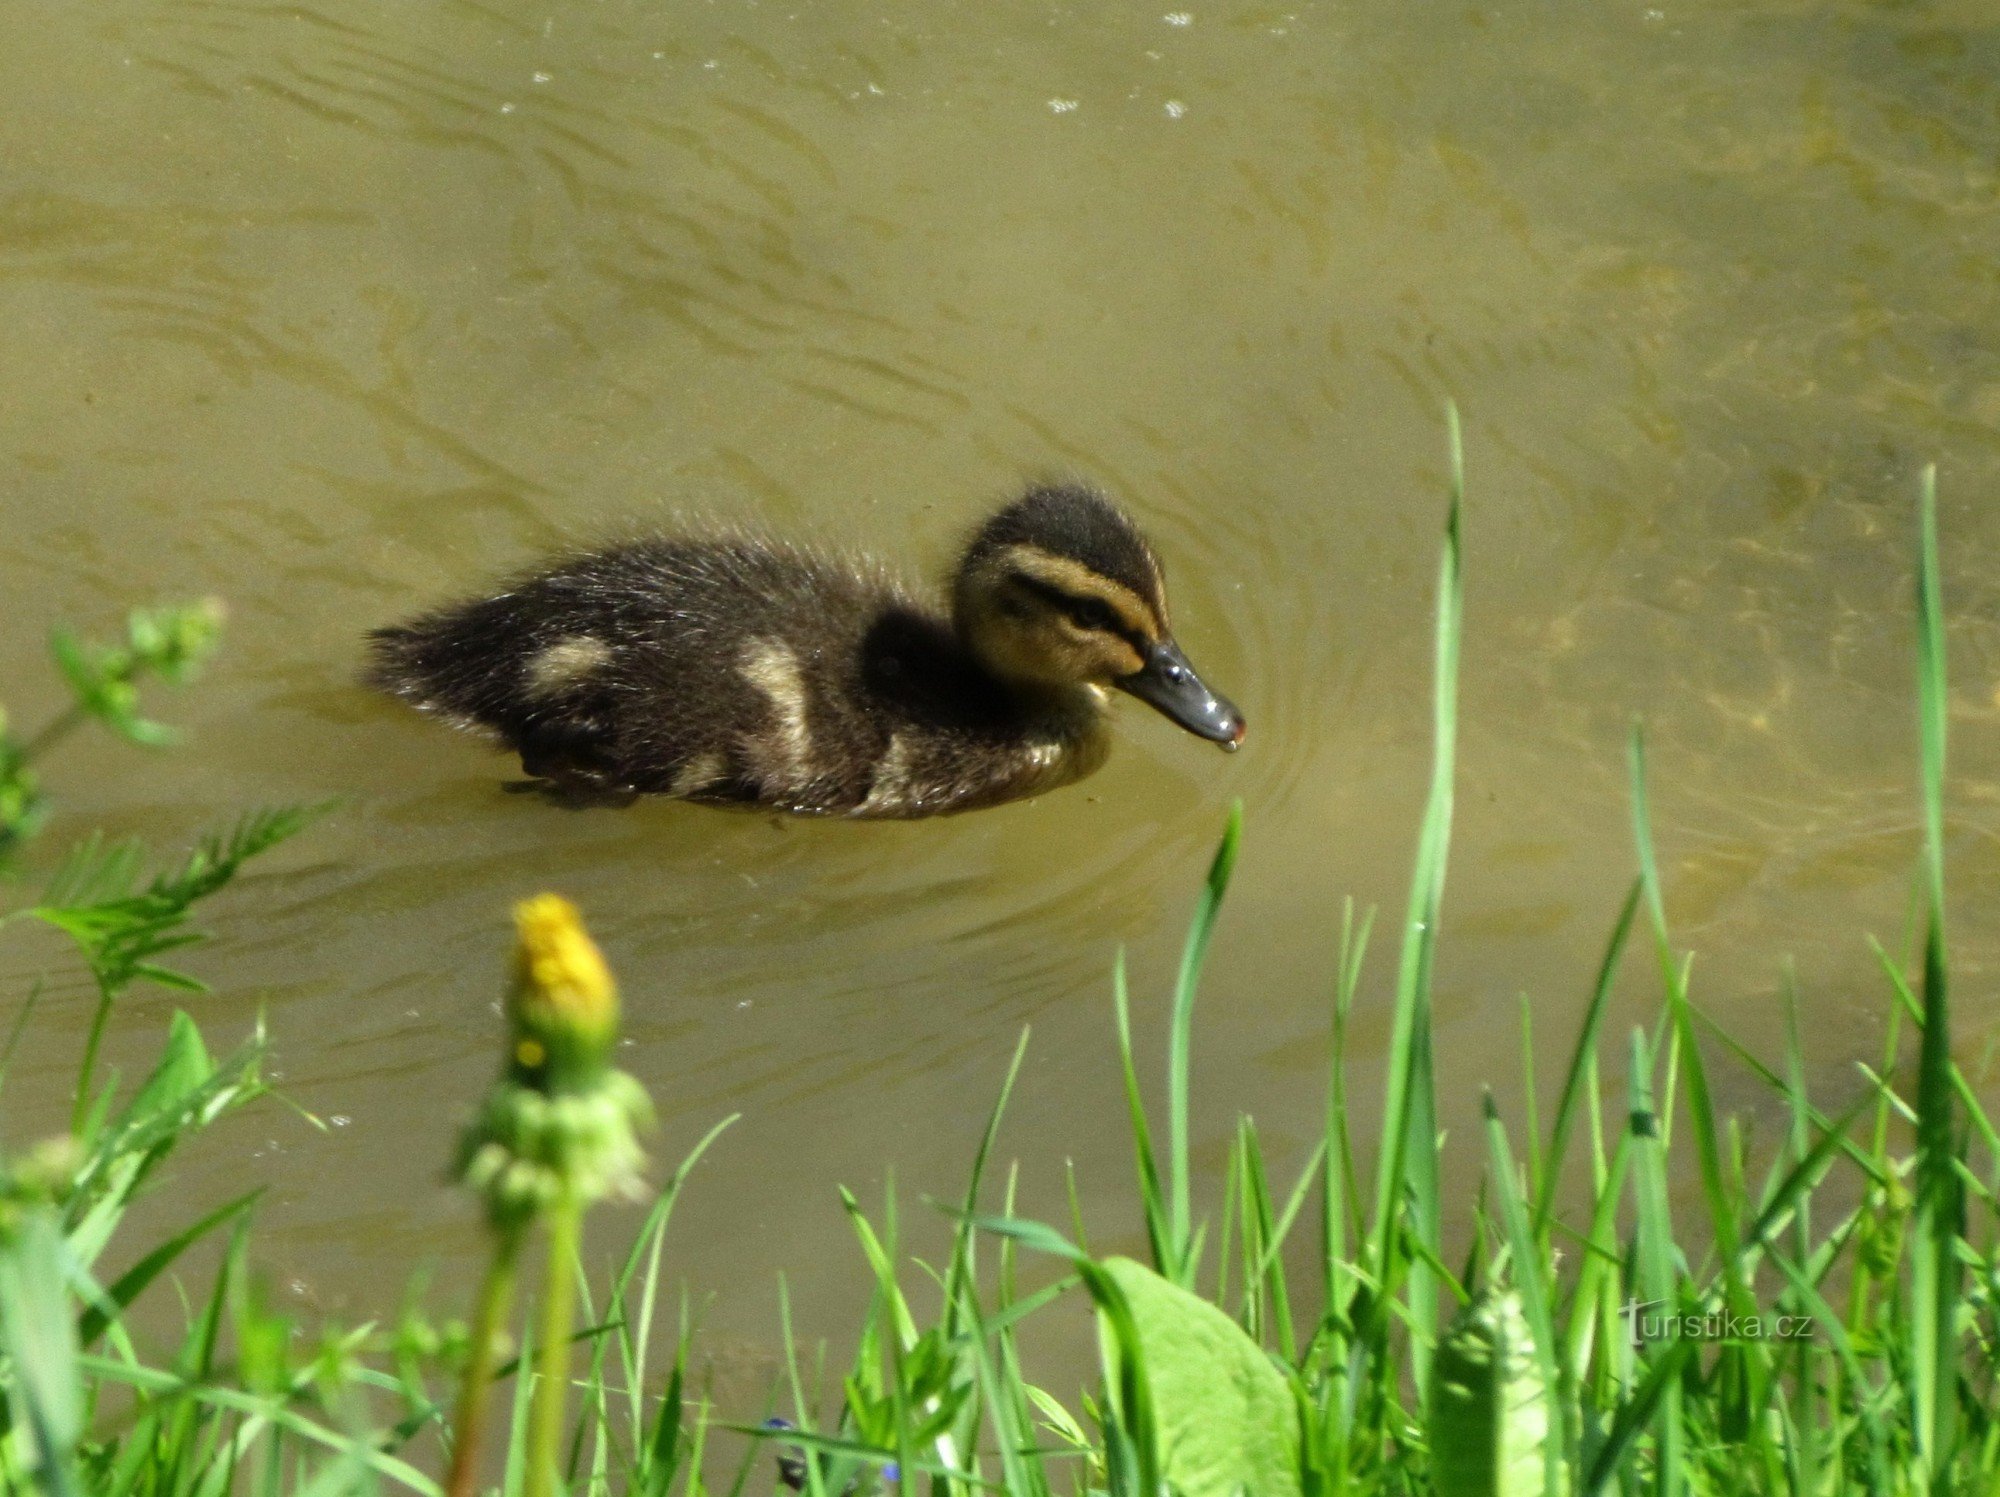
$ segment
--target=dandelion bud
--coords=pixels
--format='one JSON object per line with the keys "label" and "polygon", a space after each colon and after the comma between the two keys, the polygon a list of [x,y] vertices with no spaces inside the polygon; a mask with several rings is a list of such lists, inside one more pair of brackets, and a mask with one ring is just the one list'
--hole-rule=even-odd
{"label": "dandelion bud", "polygon": [[619,1016],[616,986],[606,962],[584,928],[573,904],[557,895],[544,894],[520,903],[515,910],[518,937],[508,1011],[513,1050],[510,1065],[516,1080],[552,1095],[590,1089],[606,1066],[616,1040]]}
{"label": "dandelion bud", "polygon": [[652,1119],[649,1100],[636,1080],[608,1065],[618,1034],[618,1005],[613,977],[571,903],[551,893],[525,901],[516,908],[518,939],[507,1006],[507,1054],[503,1071],[462,1139],[455,1174],[482,1199],[496,1229],[516,1231],[561,1202],[585,1205],[608,1194],[637,1195],[644,1161],[635,1130]]}

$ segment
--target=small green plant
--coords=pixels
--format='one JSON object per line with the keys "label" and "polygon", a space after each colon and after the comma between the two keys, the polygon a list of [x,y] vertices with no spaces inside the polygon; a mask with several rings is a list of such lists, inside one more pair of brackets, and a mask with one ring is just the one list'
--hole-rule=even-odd
{"label": "small green plant", "polygon": [[36,767],[54,747],[90,721],[132,743],[155,747],[173,741],[172,730],[140,713],[139,689],[150,677],[181,685],[196,676],[217,645],[223,618],[222,605],[211,599],[196,604],[131,612],[123,641],[113,644],[92,643],[61,629],[51,638],[52,655],[73,696],[70,705],[25,738],[14,735],[5,711],[0,709],[0,868],[41,826],[49,810]]}
{"label": "small green plant", "polygon": [[[169,1027],[159,1060],[135,1089],[122,1090],[114,1076],[99,1084],[97,1057],[107,1021],[117,998],[140,981],[182,992],[202,992],[202,984],[159,960],[201,938],[189,923],[194,907],[226,886],[246,862],[299,829],[308,813],[284,810],[248,816],[229,833],[203,839],[180,862],[149,876],[141,846],[88,838],[57,863],[35,901],[0,913],[0,929],[28,917],[67,933],[95,982],[97,997],[77,1073],[68,1132],[14,1157],[0,1152],[0,1349],[5,1355],[0,1430],[0,1482],[14,1490],[31,1471],[54,1493],[89,1490],[77,1461],[77,1447],[106,1383],[89,1372],[97,1344],[120,1336],[121,1314],[194,1243],[245,1214],[253,1195],[233,1201],[145,1254],[106,1286],[90,1278],[134,1199],[184,1137],[258,1096],[261,1030],[219,1062],[212,1059],[192,1019],[177,1013]],[[0,713],[0,873],[19,875],[21,858],[50,810],[36,767],[59,743],[92,722],[131,742],[150,746],[170,741],[171,730],[140,714],[139,687],[151,677],[179,683],[192,677],[215,646],[222,615],[216,604],[133,612],[120,645],[93,645],[58,632],[52,652],[74,700],[38,730],[19,738]],[[0,1075],[37,1007],[38,988],[31,986],[21,1000],[0,1058]]]}
{"label": "small green plant", "polygon": [[507,1033],[504,1069],[463,1140],[458,1175],[483,1201],[495,1248],[482,1284],[470,1353],[463,1378],[448,1494],[470,1497],[481,1447],[495,1345],[509,1309],[522,1239],[539,1220],[547,1223],[549,1248],[526,1487],[527,1497],[546,1497],[557,1477],[571,1354],[574,1276],[584,1212],[606,1194],[637,1197],[643,1160],[634,1129],[651,1121],[650,1103],[638,1082],[609,1064],[619,1035],[616,983],[572,905],[555,895],[542,895],[518,906],[515,969],[506,1005]]}

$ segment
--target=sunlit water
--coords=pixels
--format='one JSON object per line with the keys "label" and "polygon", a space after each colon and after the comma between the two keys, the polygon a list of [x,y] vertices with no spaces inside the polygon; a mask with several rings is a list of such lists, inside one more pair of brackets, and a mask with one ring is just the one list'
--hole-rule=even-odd
{"label": "sunlit water", "polygon": [[[161,704],[191,741],[164,757],[91,743],[50,767],[64,810],[52,844],[98,824],[172,845],[252,804],[343,797],[343,807],[216,907],[197,1015],[222,1040],[267,1011],[284,1086],[328,1131],[274,1107],[229,1125],[179,1168],[174,1208],[268,1181],[266,1267],[307,1304],[381,1314],[414,1263],[471,1261],[472,1215],[438,1180],[462,1112],[491,1074],[508,901],[547,886],[578,898],[627,983],[632,1068],[661,1102],[667,1159],[728,1112],[743,1114],[688,1189],[672,1241],[724,1354],[766,1364],[782,1268],[809,1334],[851,1325],[865,1285],[833,1188],[953,1194],[1021,1026],[1035,1033],[1001,1152],[1023,1162],[1023,1209],[1059,1216],[1067,1158],[1103,1248],[1136,1242],[1107,994],[1113,950],[1129,945],[1149,1057],[1190,898],[1230,799],[1246,803],[1247,845],[1201,1003],[1196,1142],[1211,1172],[1242,1109],[1289,1170],[1314,1132],[1340,901],[1400,909],[1428,759],[1429,635],[1449,396],[1465,410],[1471,483],[1459,814],[1436,989],[1444,1119],[1463,1136],[1485,1080],[1517,1115],[1520,995],[1553,1075],[1632,864],[1622,782],[1627,724],[1645,717],[1670,906],[1706,1008],[1758,1049],[1779,1044],[1781,963],[1794,957],[1810,1055],[1831,1088],[1875,1045],[1884,999],[1864,936],[1901,940],[1916,836],[1908,575],[1918,469],[1939,461],[1954,678],[1953,937],[1968,1057],[1992,1030],[2000,510],[2000,29],[1985,4],[1741,3],[1495,7],[1323,4],[845,6],[765,0],[300,5],[106,0],[0,10],[0,683],[19,722],[57,704],[40,642],[58,620],[107,629],[128,602],[217,593],[233,610],[228,649],[202,687]],[[1251,717],[1246,751],[1228,759],[1128,703],[1108,769],[1042,801],[926,825],[789,825],[668,805],[574,815],[498,792],[510,764],[356,687],[360,633],[577,539],[682,515],[744,520],[877,551],[935,577],[972,521],[1030,476],[1087,476],[1139,513],[1167,562],[1188,653]],[[9,1082],[8,1137],[55,1130],[89,997],[59,980]],[[1391,970],[1379,950],[1355,1019],[1364,1138]],[[120,1009],[111,1047],[128,1067],[152,1052],[173,1000],[144,993]],[[1639,962],[1613,1035],[1653,1002]],[[12,946],[9,1003],[41,954]]]}

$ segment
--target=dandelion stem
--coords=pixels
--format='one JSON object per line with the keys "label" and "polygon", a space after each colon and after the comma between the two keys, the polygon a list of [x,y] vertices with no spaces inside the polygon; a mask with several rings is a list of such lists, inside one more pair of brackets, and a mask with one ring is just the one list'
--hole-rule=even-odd
{"label": "dandelion stem", "polygon": [[517,1229],[503,1229],[496,1234],[495,1250],[481,1286],[473,1331],[459,1396],[451,1467],[446,1486],[447,1497],[470,1497],[474,1494],[497,1345],[512,1305],[522,1233]]}
{"label": "dandelion stem", "polygon": [[583,1207],[574,1193],[568,1193],[548,1210],[549,1249],[533,1411],[525,1497],[548,1497],[556,1490],[568,1379],[573,1315],[575,1265],[578,1254]]}

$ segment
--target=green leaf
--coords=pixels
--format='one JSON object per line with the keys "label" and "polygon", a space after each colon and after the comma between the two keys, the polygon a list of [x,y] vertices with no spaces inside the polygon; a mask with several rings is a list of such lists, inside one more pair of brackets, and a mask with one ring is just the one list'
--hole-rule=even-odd
{"label": "green leaf", "polygon": [[77,1337],[81,1346],[90,1346],[117,1315],[122,1312],[167,1268],[191,1246],[217,1227],[239,1215],[257,1200],[262,1193],[261,1187],[232,1200],[152,1250],[127,1271],[106,1291],[103,1301],[87,1310],[78,1322]]}
{"label": "green leaf", "polygon": [[261,1093],[256,1073],[265,1045],[261,1028],[218,1065],[210,1060],[193,1022],[177,1013],[164,1055],[139,1092],[114,1122],[87,1130],[88,1155],[63,1206],[71,1253],[86,1268],[101,1254],[132,1196],[159,1163],[187,1135]]}
{"label": "green leaf", "polygon": [[1261,1348],[1224,1312],[1131,1259],[1116,1256],[1101,1263],[1103,1273],[1124,1297],[1137,1345],[1116,1347],[1108,1318],[1100,1322],[1109,1365],[1117,1356],[1131,1356],[1142,1364],[1150,1388],[1164,1483],[1181,1497],[1233,1497],[1241,1492],[1263,1497],[1296,1497],[1301,1494],[1298,1413],[1290,1384]]}
{"label": "green leaf", "polygon": [[1541,1497],[1550,1490],[1546,1446],[1552,1434],[1553,1401],[1518,1292],[1487,1292],[1464,1309],[1440,1342],[1433,1367],[1430,1407],[1433,1487],[1437,1497]]}
{"label": "green leaf", "polygon": [[211,1078],[215,1069],[195,1022],[184,1011],[177,1011],[170,1023],[166,1046],[158,1063],[125,1111],[117,1127],[141,1126],[157,1115],[178,1109],[185,1100]]}
{"label": "green leaf", "polygon": [[0,1219],[0,1343],[12,1364],[6,1387],[11,1414],[31,1432],[43,1481],[52,1497],[64,1497],[78,1490],[72,1468],[73,1451],[82,1427],[82,1406],[67,1281],[66,1250],[54,1213],[43,1207],[21,1210],[11,1221]]}

